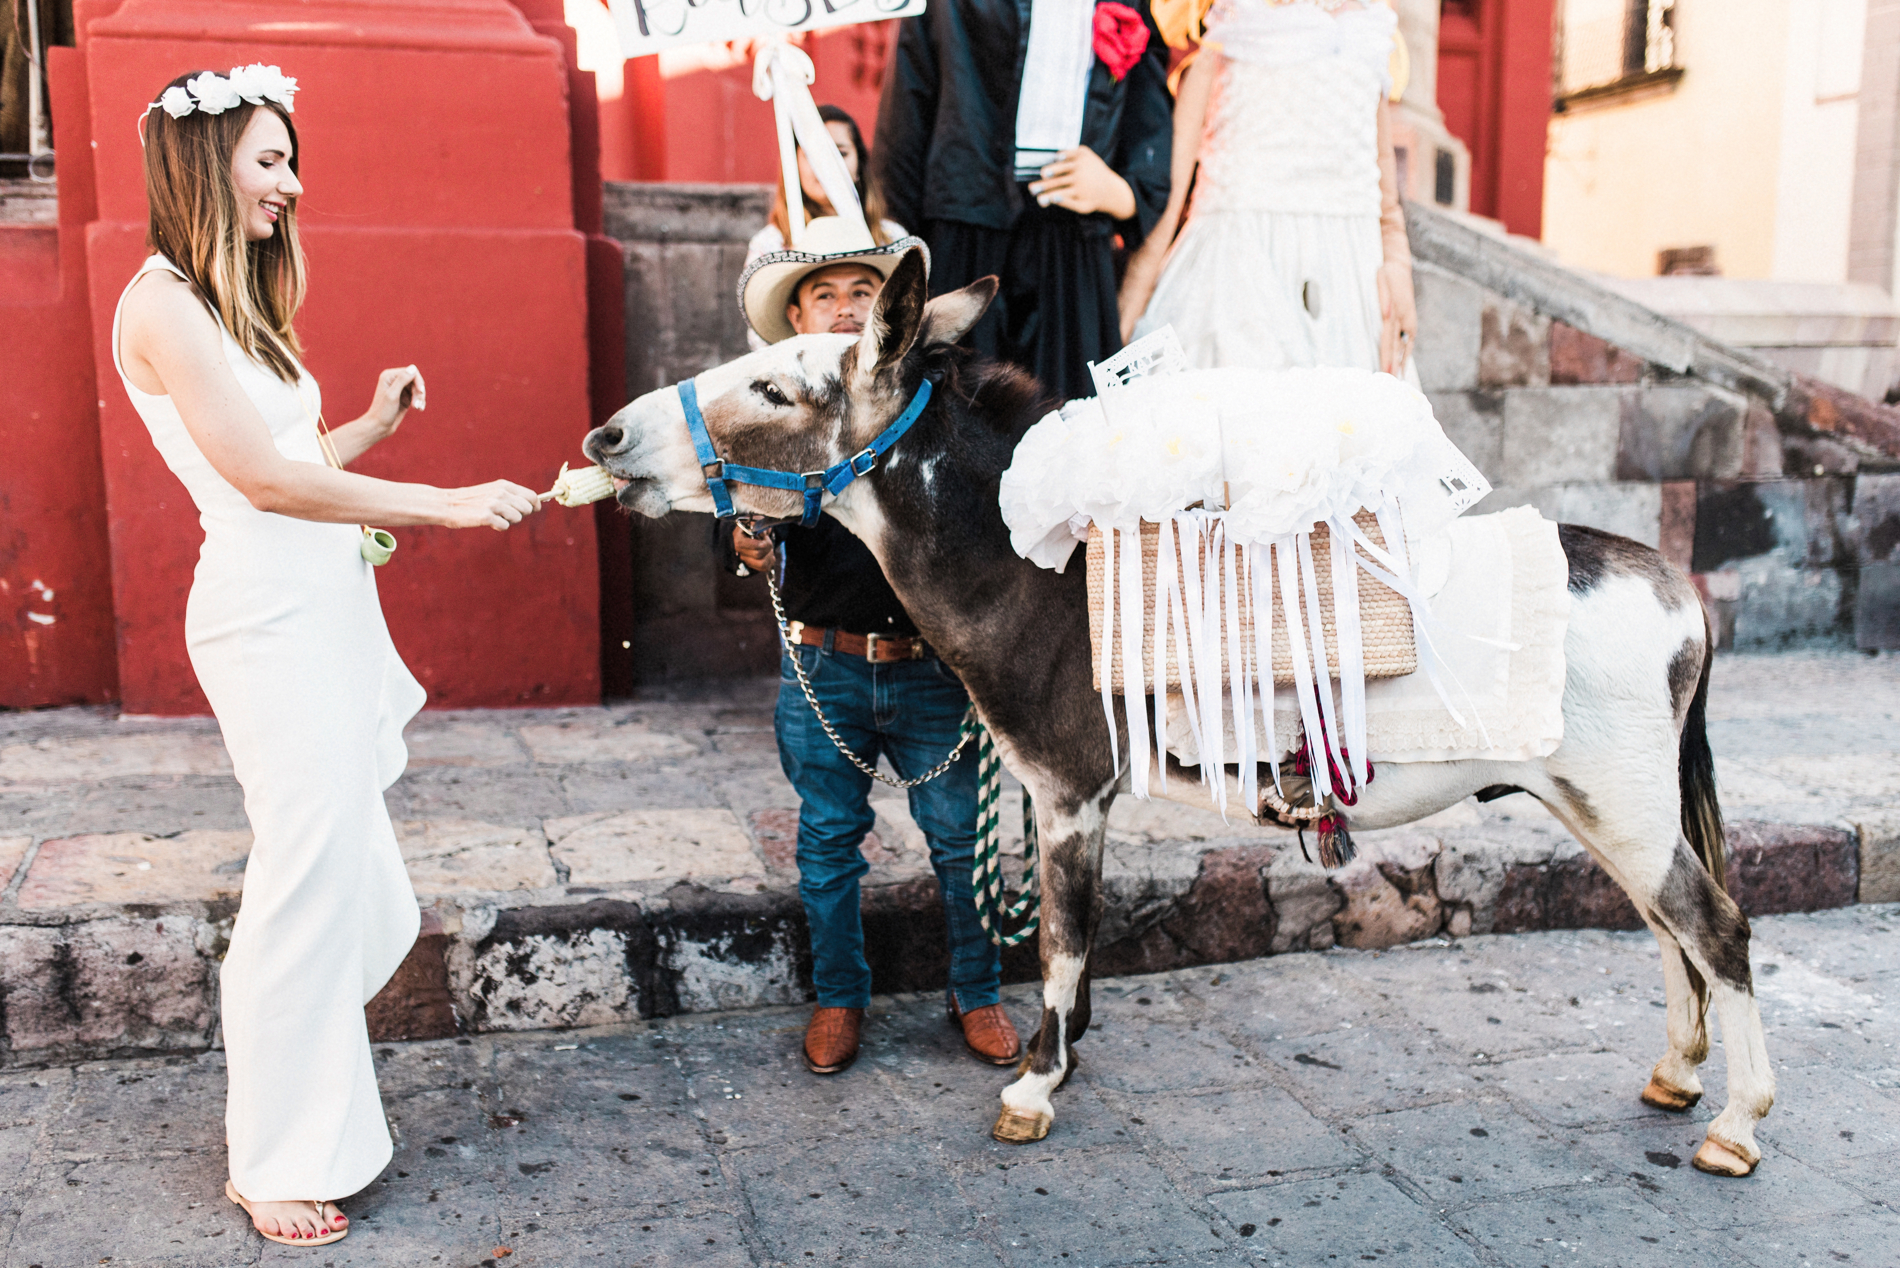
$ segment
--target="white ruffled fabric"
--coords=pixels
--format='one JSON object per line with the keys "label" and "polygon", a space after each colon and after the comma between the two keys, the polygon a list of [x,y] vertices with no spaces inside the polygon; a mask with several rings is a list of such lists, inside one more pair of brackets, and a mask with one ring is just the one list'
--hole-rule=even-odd
{"label": "white ruffled fabric", "polygon": [[1103,397],[1071,401],[1027,431],[1000,483],[999,502],[1018,554],[1060,572],[1090,524],[1131,530],[1199,503],[1228,506],[1226,533],[1240,543],[1266,542],[1395,498],[1403,507],[1406,537],[1414,542],[1442,527],[1490,489],[1483,477],[1445,436],[1422,392],[1389,375],[1354,369],[1313,368],[1280,370],[1215,369],[1136,381]]}
{"label": "white ruffled fabric", "polygon": [[[1114,701],[1118,644],[1125,681],[1155,688],[1129,690],[1123,699],[1133,793],[1146,798],[1149,759],[1170,733],[1167,662],[1181,666],[1179,715],[1207,750],[1201,774],[1217,804],[1225,807],[1223,736],[1235,736],[1241,795],[1255,804],[1257,754],[1279,755],[1270,637],[1277,580],[1301,730],[1322,736],[1332,764],[1315,762],[1312,781],[1322,799],[1337,792],[1346,803],[1368,778],[1366,694],[1357,579],[1363,571],[1404,596],[1411,606],[1422,672],[1455,722],[1465,725],[1433,646],[1435,623],[1411,561],[1413,544],[1437,532],[1490,491],[1488,483],[1442,433],[1423,394],[1394,377],[1350,368],[1267,371],[1236,369],[1180,371],[1141,378],[1052,412],[1026,433],[999,485],[999,503],[1017,553],[1060,572],[1091,524],[1102,531],[1104,579],[1098,673],[1104,713],[1120,764]],[[1338,632],[1338,690],[1331,687],[1323,635],[1300,611],[1319,612],[1318,577],[1330,574]],[[1161,525],[1152,603],[1146,589],[1139,534],[1144,519]],[[1351,517],[1363,507],[1377,515],[1385,546],[1363,536]],[[1255,646],[1244,647],[1240,586],[1246,581]],[[1330,526],[1330,552],[1316,552],[1309,532],[1320,523]],[[1175,576],[1176,537],[1188,566]]]}

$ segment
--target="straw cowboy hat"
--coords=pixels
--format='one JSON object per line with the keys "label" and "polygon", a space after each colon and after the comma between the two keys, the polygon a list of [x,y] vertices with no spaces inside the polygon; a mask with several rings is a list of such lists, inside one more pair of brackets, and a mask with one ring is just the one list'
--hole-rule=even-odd
{"label": "straw cowboy hat", "polygon": [[770,344],[792,337],[795,332],[785,313],[799,283],[815,269],[843,264],[862,264],[887,279],[905,252],[914,246],[925,249],[926,271],[929,263],[928,249],[919,237],[909,236],[878,246],[862,223],[835,216],[814,218],[807,226],[800,249],[771,252],[757,258],[744,270],[738,285],[738,300],[750,326]]}

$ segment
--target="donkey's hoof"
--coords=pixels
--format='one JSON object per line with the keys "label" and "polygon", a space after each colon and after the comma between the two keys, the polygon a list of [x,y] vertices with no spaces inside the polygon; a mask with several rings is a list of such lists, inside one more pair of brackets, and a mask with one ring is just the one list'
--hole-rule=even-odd
{"label": "donkey's hoof", "polygon": [[992,1137],[999,1142],[1015,1144],[1032,1143],[1044,1139],[1049,1133],[1053,1120],[1049,1113],[1027,1113],[1006,1105],[1001,1111],[992,1130]]}
{"label": "donkey's hoof", "polygon": [[1683,1112],[1695,1106],[1703,1096],[1701,1092],[1686,1092],[1663,1083],[1653,1075],[1639,1097],[1643,1103],[1657,1109],[1673,1112]]}
{"label": "donkey's hoof", "polygon": [[1734,1177],[1742,1177],[1751,1174],[1758,1162],[1749,1162],[1739,1151],[1709,1136],[1691,1159],[1693,1166],[1697,1169],[1710,1174]]}

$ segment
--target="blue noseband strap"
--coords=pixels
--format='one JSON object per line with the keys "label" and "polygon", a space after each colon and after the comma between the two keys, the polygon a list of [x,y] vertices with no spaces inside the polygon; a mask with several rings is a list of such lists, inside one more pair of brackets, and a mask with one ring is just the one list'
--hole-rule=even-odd
{"label": "blue noseband strap", "polygon": [[821,471],[798,473],[742,466],[721,461],[714,447],[698,402],[696,380],[687,379],[677,386],[695,451],[719,518],[732,518],[735,513],[728,484],[735,483],[800,492],[805,500],[800,524],[808,527],[818,522],[824,494],[837,495],[859,477],[873,470],[878,460],[912,427],[927,405],[934,389],[928,379],[923,380],[905,410],[864,448],[844,460]]}

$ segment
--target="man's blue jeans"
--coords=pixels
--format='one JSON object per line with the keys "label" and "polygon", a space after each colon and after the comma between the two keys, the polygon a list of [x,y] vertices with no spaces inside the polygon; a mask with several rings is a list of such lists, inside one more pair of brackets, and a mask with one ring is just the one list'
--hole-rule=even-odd
{"label": "man's blue jeans", "polygon": [[[869,869],[859,847],[876,820],[867,798],[872,781],[835,748],[805,699],[788,658],[783,658],[775,727],[783,770],[801,799],[797,849],[801,894],[810,927],[815,987],[821,1007],[868,1007],[871,989],[860,910],[860,879]],[[880,664],[818,647],[799,646],[791,653],[800,655],[820,705],[838,735],[868,764],[884,754],[902,779],[916,777],[941,762],[955,745],[969,701],[961,682],[937,658]],[[974,744],[941,776],[908,791],[910,813],[925,837],[940,886],[950,949],[949,997],[964,1012],[999,1002],[1000,955],[978,920],[971,884],[976,831],[977,765]]]}

